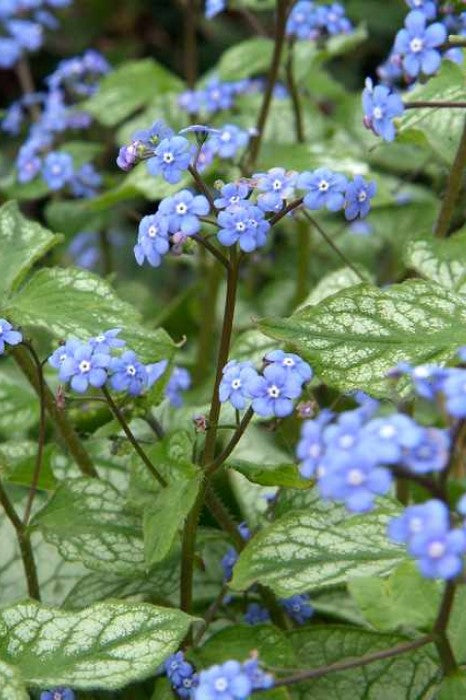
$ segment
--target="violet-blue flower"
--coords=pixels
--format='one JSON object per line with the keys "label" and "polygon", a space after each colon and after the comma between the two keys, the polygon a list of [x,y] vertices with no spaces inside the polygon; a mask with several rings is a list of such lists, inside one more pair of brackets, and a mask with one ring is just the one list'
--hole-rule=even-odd
{"label": "violet-blue flower", "polygon": [[40,700],[75,700],[75,694],[71,688],[58,687],[51,690],[42,691],[40,696]]}
{"label": "violet-blue flower", "polygon": [[293,5],[288,17],[286,27],[286,33],[288,37],[296,37],[297,39],[306,40],[315,39],[318,35],[317,13],[315,3],[310,0],[300,0]]}
{"label": "violet-blue flower", "polygon": [[237,243],[244,252],[251,252],[256,249],[265,245],[267,238],[267,234],[270,228],[269,222],[265,220],[263,211],[258,207],[254,205],[247,200],[240,205],[233,205],[222,211],[218,214],[217,220],[220,227],[217,233],[218,240],[225,246],[231,246]]}
{"label": "violet-blue flower", "polygon": [[436,18],[437,12],[437,5],[436,0],[405,0],[406,3],[411,10],[416,10],[421,12],[425,15],[426,19],[431,20]]}
{"label": "violet-blue flower", "polygon": [[252,688],[252,690],[266,690],[273,687],[274,683],[274,679],[272,675],[263,671],[259,664],[259,660],[256,656],[242,663],[242,668],[250,680]]}
{"label": "violet-blue flower", "polygon": [[317,16],[316,20],[318,25],[330,35],[345,34],[351,32],[352,26],[350,21],[345,14],[345,10],[340,3],[332,3],[331,5],[325,6],[325,5],[317,7]]}
{"label": "violet-blue flower", "polygon": [[369,213],[371,201],[376,192],[376,186],[375,182],[367,182],[360,175],[356,175],[352,182],[348,183],[345,193],[345,215],[346,219],[351,221],[359,217],[364,218]]}
{"label": "violet-blue flower", "polygon": [[134,247],[134,253],[137,263],[141,266],[146,258],[151,266],[157,267],[161,264],[162,258],[169,250],[168,227],[169,219],[157,212],[156,214],[143,217],[139,223],[137,243]]}
{"label": "violet-blue flower", "polygon": [[188,370],[182,367],[175,366],[168,382],[165,388],[165,396],[173,407],[178,408],[183,405],[183,399],[181,392],[190,388],[191,384],[191,376]]}
{"label": "violet-blue flower", "polygon": [[448,370],[446,377],[443,382],[442,389],[445,399],[445,408],[450,415],[456,418],[466,418],[466,370],[461,368],[453,368]]}
{"label": "violet-blue flower", "polygon": [[186,661],[183,652],[179,651],[168,658],[164,664],[165,671],[173,689],[180,698],[191,698],[193,689],[197,684],[197,676],[192,665]]}
{"label": "violet-blue flower", "polygon": [[194,693],[194,700],[245,700],[249,697],[252,690],[252,684],[251,680],[238,661],[231,660],[219,665],[215,665],[206,670],[201,671],[199,675],[199,684]]}
{"label": "violet-blue flower", "polygon": [[212,19],[212,18],[226,9],[226,0],[206,0],[205,9],[205,17],[208,19]]}
{"label": "violet-blue flower", "polygon": [[188,236],[197,233],[201,227],[200,216],[208,215],[210,207],[208,200],[204,195],[193,195],[188,189],[184,189],[172,196],[164,198],[160,203],[158,210],[159,215],[165,217],[168,222],[168,229],[170,233],[175,233],[180,232]]}
{"label": "violet-blue flower", "polygon": [[407,507],[400,516],[390,519],[388,526],[388,536],[394,541],[398,543],[408,543],[412,537],[430,529],[435,532],[442,532],[448,529],[449,523],[449,514],[448,509],[443,502],[437,499],[432,499],[422,504],[414,505]]}
{"label": "violet-blue flower", "polygon": [[248,604],[247,609],[244,615],[244,621],[248,624],[252,626],[261,624],[266,623],[270,621],[270,616],[267,610],[257,603],[253,602]]}
{"label": "violet-blue flower", "polygon": [[421,474],[440,471],[444,469],[448,462],[450,452],[451,442],[449,431],[431,427],[422,429],[422,439],[414,447],[406,449],[403,453],[402,464],[415,474]]}
{"label": "violet-blue flower", "polygon": [[221,209],[226,208],[232,205],[242,205],[245,199],[246,201],[250,191],[249,185],[245,182],[240,180],[236,182],[224,184],[220,189],[221,197],[215,198],[214,203],[217,209]]}
{"label": "violet-blue flower", "polygon": [[6,319],[0,318],[0,355],[5,352],[5,345],[15,346],[22,342],[22,334],[18,331],[14,330],[12,325]]}
{"label": "violet-blue flower", "polygon": [[402,459],[404,451],[415,448],[422,443],[425,436],[423,428],[410,417],[400,413],[395,413],[385,417],[374,418],[364,426],[361,438],[361,442],[366,446],[368,452],[380,462],[386,464],[395,464]]}
{"label": "violet-blue flower", "polygon": [[331,211],[338,211],[344,206],[344,194],[347,187],[347,179],[342,175],[331,171],[325,168],[320,168],[314,171],[305,171],[298,176],[297,183],[298,188],[308,190],[304,197],[304,205],[311,210],[317,210],[325,207]]}
{"label": "violet-blue flower", "polygon": [[102,387],[107,380],[107,370],[111,361],[110,356],[106,353],[101,353],[97,351],[88,343],[80,343],[71,351],[73,352],[61,362],[59,369],[59,377],[61,381],[69,382],[72,389],[79,393],[83,393],[88,389],[89,385],[96,388]]}
{"label": "violet-blue flower", "polygon": [[125,341],[117,336],[121,333],[121,328],[114,328],[103,332],[89,339],[89,343],[97,352],[101,353],[110,354],[114,348],[121,348],[125,346]]}
{"label": "violet-blue flower", "polygon": [[279,601],[281,605],[290,617],[296,622],[301,625],[306,623],[311,618],[314,613],[314,610],[310,603],[309,595],[305,594],[297,594],[288,598],[282,599]]}
{"label": "violet-blue flower", "polygon": [[240,128],[231,124],[227,124],[221,127],[218,134],[213,134],[209,136],[209,142],[214,152],[222,158],[233,158],[239,150],[247,145],[249,141],[249,133]]}
{"label": "violet-blue flower", "polygon": [[309,364],[296,354],[294,353],[287,353],[280,349],[269,351],[264,357],[264,361],[268,364],[274,363],[279,365],[291,374],[294,374],[299,377],[302,383],[307,383],[312,379],[313,373],[312,369]]}
{"label": "violet-blue flower", "polygon": [[258,375],[250,362],[239,362],[232,359],[223,369],[223,375],[219,387],[219,398],[222,403],[229,401],[236,410],[243,410],[251,396],[248,387],[251,380],[256,378]]}
{"label": "violet-blue flower", "polygon": [[55,191],[61,189],[65,185],[70,182],[73,176],[73,159],[70,154],[63,152],[51,152],[45,157],[42,169],[42,174],[43,178],[51,190]]}
{"label": "violet-blue flower", "polygon": [[268,418],[275,416],[281,418],[285,417],[291,414],[293,410],[293,400],[299,397],[302,391],[302,381],[299,376],[290,373],[283,367],[275,363],[265,366],[263,372],[263,376],[258,376],[249,382],[249,390],[253,398],[252,403],[252,408],[258,415]]}
{"label": "violet-blue flower", "polygon": [[257,202],[258,206],[266,212],[276,212],[281,209],[285,201],[293,196],[297,177],[297,173],[291,171],[287,171],[281,167],[276,167],[264,172],[258,172],[253,175],[256,189],[262,193],[258,195]]}
{"label": "violet-blue flower", "polygon": [[405,19],[405,27],[398,32],[395,38],[394,51],[402,55],[403,67],[408,75],[415,78],[421,72],[428,76],[438,71],[441,61],[441,56],[437,48],[444,43],[447,37],[447,31],[444,25],[438,22],[432,24],[426,27],[426,15],[419,11],[411,11]]}
{"label": "violet-blue flower", "polygon": [[315,419],[303,422],[299,441],[296,448],[296,455],[300,462],[298,466],[300,474],[304,478],[309,479],[313,477],[320,462],[325,452],[325,444],[323,440],[323,430],[334,414],[329,410],[324,408]]}
{"label": "violet-blue flower", "polygon": [[138,396],[146,389],[148,381],[147,372],[145,367],[139,360],[135,352],[131,350],[127,350],[119,357],[112,357],[109,364],[110,380],[111,387],[115,390],[129,393],[132,396]]}
{"label": "violet-blue flower", "polygon": [[374,87],[370,78],[366,78],[365,88],[362,94],[362,103],[364,111],[364,124],[385,141],[390,142],[394,140],[396,132],[393,119],[402,115],[404,111],[404,106],[400,96],[385,85],[377,85]]}
{"label": "violet-blue flower", "polygon": [[59,370],[64,361],[73,357],[76,350],[83,342],[76,338],[72,337],[67,339],[65,343],[61,345],[52,353],[48,359],[48,363],[55,369]]}
{"label": "violet-blue flower", "polygon": [[154,155],[147,162],[147,168],[150,174],[155,175],[161,175],[168,182],[172,184],[178,183],[181,179],[184,171],[188,169],[192,156],[192,146],[188,140],[181,136],[175,136],[168,138],[164,138],[157,146],[154,151]]}
{"label": "violet-blue flower", "polygon": [[435,531],[429,529],[413,536],[408,544],[408,551],[416,558],[419,569],[425,578],[437,578],[449,580],[457,576],[463,568],[463,556],[466,550],[466,532],[461,529],[450,529]]}

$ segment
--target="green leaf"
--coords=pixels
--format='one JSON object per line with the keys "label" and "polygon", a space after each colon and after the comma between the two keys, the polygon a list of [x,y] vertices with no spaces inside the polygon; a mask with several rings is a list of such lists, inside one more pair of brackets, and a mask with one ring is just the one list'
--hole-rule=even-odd
{"label": "green leaf", "polygon": [[32,277],[7,303],[7,307],[2,311],[18,324],[42,328],[58,338],[74,335],[85,340],[107,328],[119,327],[123,329],[121,335],[128,342],[129,346],[141,355],[143,361],[154,361],[172,356],[174,348],[166,333],[160,329],[155,331],[148,330],[140,324],[140,315],[133,307],[119,298],[109,284],[93,273],[77,268],[44,268],[35,273]]}
{"label": "green leaf", "polygon": [[8,664],[0,659],[0,700],[29,700],[30,697],[22,680],[19,670],[15,667]]}
{"label": "green leaf", "polygon": [[[356,285],[361,284],[361,278],[350,268],[344,267],[337,270],[333,271],[322,277],[306,298],[300,305],[300,308],[310,305],[316,305],[324,299],[342,290]],[[364,270],[363,275],[367,278],[368,272]]]}
{"label": "green leaf", "polygon": [[297,466],[289,463],[285,464],[264,464],[237,459],[229,460],[227,466],[241,473],[250,481],[265,486],[278,486],[287,488],[302,489],[309,489],[309,481],[302,478],[299,473]]}
{"label": "green leaf", "polygon": [[26,219],[19,210],[16,202],[9,202],[0,207],[0,267],[2,271],[0,278],[0,302],[5,295],[18,288],[28,272],[37,260],[44,256],[47,252],[61,240],[59,236],[56,236],[37,223]]}
{"label": "green leaf", "polygon": [[404,255],[406,265],[419,273],[422,277],[431,280],[456,293],[466,295],[466,229],[445,240],[440,240],[431,238],[412,242],[408,244]]}
{"label": "green leaf", "polygon": [[406,558],[404,549],[389,542],[386,533],[387,521],[399,511],[395,508],[387,506],[372,513],[361,515],[351,515],[330,525],[326,517],[306,510],[291,512],[254,536],[242,552],[235,567],[231,587],[236,590],[245,590],[254,583],[259,582],[270,587],[278,596],[286,597],[312,590],[318,590],[346,583],[356,576],[373,575],[385,575]]}
{"label": "green leaf", "polygon": [[215,71],[221,80],[241,80],[256,75],[266,73],[269,67],[273,49],[273,43],[271,39],[265,38],[252,38],[235,44],[234,46],[226,50],[222,55]]}
{"label": "green leaf", "polygon": [[118,574],[132,579],[145,572],[144,549],[138,520],[125,507],[125,500],[111,484],[103,481],[82,477],[64,481],[44,508],[33,518],[32,526],[40,530],[48,542],[55,545],[66,560],[80,561],[88,568],[92,570]]}
{"label": "green leaf", "polygon": [[459,664],[466,664],[466,637],[464,632],[466,621],[466,586],[461,585],[457,587],[452,610],[449,620],[447,631],[455,656]]}
{"label": "green leaf", "polygon": [[443,680],[438,693],[436,696],[436,700],[463,700],[466,696],[466,672],[458,672],[456,675],[447,677]]}
{"label": "green leaf", "polygon": [[150,700],[173,700],[174,696],[170,683],[167,677],[160,677],[155,680],[153,693]]}
{"label": "green leaf", "polygon": [[183,84],[179,79],[160,64],[151,59],[145,59],[136,61],[128,61],[104,77],[100,84],[98,92],[80,107],[89,112],[102,124],[106,126],[114,126],[151,100],[156,92],[161,93],[181,90]]}
{"label": "green leaf", "polygon": [[169,655],[176,650],[186,633],[193,618],[178,610],[158,607],[149,604],[114,601],[101,603],[76,613],[64,612],[57,608],[48,608],[32,601],[20,603],[0,611],[0,654],[7,662],[16,665],[25,683],[34,687],[71,686],[76,689],[117,689],[131,682],[150,676]]}
{"label": "green leaf", "polygon": [[[434,151],[443,159],[449,163],[452,162],[459,144],[464,123],[464,115],[462,109],[452,109],[432,108],[424,109],[414,108],[405,111],[400,120],[399,133],[405,138],[411,138],[419,132],[425,137]],[[423,85],[419,83],[408,95],[408,101],[466,101],[465,68],[447,60],[442,62],[439,72]]]}
{"label": "green leaf", "polygon": [[10,437],[16,433],[24,433],[32,427],[37,424],[39,416],[39,407],[36,395],[30,385],[19,372],[13,371],[9,371],[11,368],[4,368],[0,373],[0,400],[1,404],[0,419],[0,432],[6,437]]}
{"label": "green leaf", "polygon": [[441,598],[441,589],[437,582],[427,580],[421,576],[416,566],[411,562],[406,562],[401,565],[385,580],[374,577],[355,577],[348,585],[350,593],[358,605],[362,613],[370,624],[377,629],[386,631],[412,627],[419,629],[431,629],[435,621]]}
{"label": "green leaf", "polygon": [[303,308],[287,319],[265,319],[259,322],[259,327],[266,335],[288,343],[308,360],[325,382],[342,390],[361,389],[376,395],[387,395],[390,386],[384,375],[401,360],[417,364],[428,361],[442,363],[452,357],[460,346],[466,344],[466,305],[463,299],[433,283],[417,280],[410,280],[382,291],[369,285],[348,288],[324,300],[316,306]]}
{"label": "green leaf", "polygon": [[177,535],[183,524],[197,497],[202,479],[201,475],[193,468],[193,477],[175,481],[159,492],[151,505],[145,509],[143,517],[143,527],[144,545],[146,562],[149,567],[164,559],[169,553]]}
{"label": "green leaf", "polygon": [[[0,444],[0,475],[5,481],[30,487],[36,464],[37,443],[25,440],[21,441],[10,441]],[[49,444],[44,447],[41,465],[41,469],[37,486],[41,490],[53,490],[56,483],[52,468],[52,460],[56,453],[56,446]]]}
{"label": "green leaf", "polygon": [[[438,666],[432,659],[435,653],[431,646],[355,668],[328,674],[318,679],[301,684],[293,689],[293,697],[297,700],[367,700],[419,700],[428,696],[426,694],[438,672]],[[352,659],[387,649],[410,640],[393,634],[383,634],[351,627],[332,625],[319,626],[315,625],[306,628],[296,629],[287,634],[298,656],[299,665],[303,668],[317,668],[341,661]]]}
{"label": "green leaf", "polygon": [[104,213],[93,214],[89,212],[90,204],[90,200],[50,200],[45,207],[45,214],[48,225],[55,230],[59,230],[67,236],[73,236],[79,232],[89,230],[99,230],[102,226],[104,219]]}

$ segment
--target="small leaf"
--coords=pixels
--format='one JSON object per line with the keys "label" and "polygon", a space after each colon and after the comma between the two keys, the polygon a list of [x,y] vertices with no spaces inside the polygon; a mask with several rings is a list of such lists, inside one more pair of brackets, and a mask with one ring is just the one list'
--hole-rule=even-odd
{"label": "small leaf", "polygon": [[440,240],[431,238],[412,242],[407,246],[404,257],[406,265],[412,268],[423,277],[437,283],[450,290],[459,294],[466,295],[466,229],[445,240]]}
{"label": "small leaf", "polygon": [[458,347],[466,343],[466,304],[462,298],[433,283],[417,280],[410,280],[382,291],[369,285],[351,287],[325,299],[317,305],[305,307],[287,319],[264,319],[259,322],[260,329],[268,336],[287,342],[309,361],[325,382],[342,390],[361,389],[376,395],[387,395],[390,390],[385,374],[402,360],[419,365],[427,361],[441,363],[454,356]]}
{"label": "small leaf", "polygon": [[463,700],[466,696],[466,673],[461,671],[454,675],[444,678],[439,689],[438,695],[436,695],[436,700]]}
{"label": "small leaf", "polygon": [[0,278],[0,304],[5,295],[18,288],[28,272],[37,260],[44,256],[50,249],[60,242],[61,238],[55,235],[37,223],[25,218],[20,212],[16,202],[9,202],[0,207],[0,268],[2,272]]}
{"label": "small leaf", "polygon": [[19,670],[15,667],[8,664],[0,659],[0,700],[29,700],[30,697],[22,680]]}
{"label": "small leaf", "polygon": [[229,461],[227,466],[241,473],[250,481],[265,486],[278,486],[287,488],[302,489],[309,489],[309,481],[302,478],[299,473],[297,466],[289,463],[285,464],[260,464],[238,459]]}
{"label": "small leaf", "polygon": [[186,633],[193,618],[178,610],[158,607],[144,603],[132,603],[116,601],[100,603],[77,613],[64,612],[57,608],[49,608],[31,601],[16,604],[0,611],[0,654],[9,663],[16,664],[25,683],[34,687],[70,686],[77,689],[117,689],[133,681],[143,679],[154,673],[160,664],[176,649]]}
{"label": "small leaf", "polygon": [[253,38],[237,43],[223,53],[215,71],[222,80],[240,80],[266,72],[269,66],[273,49],[273,42],[267,38]]}
{"label": "small leaf", "polygon": [[342,584],[359,575],[385,575],[406,558],[404,549],[389,542],[386,533],[387,521],[399,511],[387,505],[384,509],[362,515],[350,515],[330,525],[325,515],[304,511],[293,511],[260,532],[247,544],[235,566],[231,587],[236,590],[245,590],[254,583],[259,582],[271,588],[279,596],[286,597],[312,590],[318,590]]}

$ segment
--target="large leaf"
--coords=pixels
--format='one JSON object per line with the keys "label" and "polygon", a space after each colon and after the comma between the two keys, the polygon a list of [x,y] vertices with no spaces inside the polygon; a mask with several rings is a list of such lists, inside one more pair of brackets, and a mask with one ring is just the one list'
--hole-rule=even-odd
{"label": "large leaf", "polygon": [[307,510],[291,512],[253,537],[241,554],[235,567],[231,587],[237,590],[245,590],[254,583],[259,582],[270,587],[279,596],[286,597],[307,591],[322,589],[346,583],[356,576],[379,575],[387,574],[407,557],[402,547],[389,543],[386,533],[387,522],[398,510],[388,506],[370,514],[347,516],[331,525],[323,514],[313,513]]}
{"label": "large leaf", "polygon": [[410,280],[398,285],[394,285],[383,291],[368,285],[351,287],[323,300],[320,304],[300,310],[288,319],[265,319],[259,322],[260,329],[267,335],[289,343],[312,363],[317,372],[326,382],[343,390],[358,389],[381,395],[389,392],[386,372],[403,360],[417,364],[428,361],[443,362],[452,357],[460,346],[466,344],[466,304],[462,298],[431,282]]}
{"label": "large leaf", "polygon": [[0,267],[1,271],[0,280],[0,300],[6,294],[17,288],[35,262],[42,257],[55,245],[61,240],[59,236],[54,235],[37,223],[27,219],[21,214],[15,202],[8,202],[0,208]]}
{"label": "large leaf", "polygon": [[349,590],[367,621],[377,629],[388,631],[412,627],[419,629],[431,629],[436,618],[441,598],[441,589],[437,582],[427,580],[421,576],[413,562],[405,562],[399,567],[385,580],[375,577],[356,577],[349,584]]}
{"label": "large leaf", "polygon": [[[13,483],[28,486],[31,484],[36,464],[37,444],[35,442],[27,440],[16,440],[5,442],[0,444],[0,476],[3,480]],[[38,489],[47,490],[52,490],[56,484],[51,464],[56,452],[55,445],[49,444],[44,447],[40,472],[37,484]]]}
{"label": "large leaf", "polygon": [[273,43],[270,39],[264,38],[253,38],[237,43],[223,53],[217,67],[217,71],[221,80],[239,80],[263,73],[267,72],[270,62],[273,49]]}
{"label": "large leaf", "polygon": [[[300,304],[300,308],[310,305],[316,305],[324,299],[344,289],[357,285],[361,283],[361,278],[350,267],[344,267],[327,274],[320,280],[304,301]],[[369,274],[366,270],[362,273],[366,278]]]}
{"label": "large leaf", "polygon": [[30,697],[22,680],[19,670],[15,667],[11,666],[0,659],[0,700],[29,700]]}
{"label": "large leaf", "polygon": [[167,334],[160,329],[156,331],[146,330],[140,323],[140,315],[133,307],[119,298],[109,284],[96,275],[85,270],[74,268],[45,268],[38,271],[7,303],[7,308],[3,310],[12,320],[18,324],[42,328],[58,338],[73,335],[85,339],[108,328],[119,327],[123,329],[122,336],[134,350],[140,353],[143,361],[154,361],[172,355],[173,347]]}
{"label": "large leaf", "polygon": [[144,603],[131,603],[116,601],[100,603],[79,612],[71,613],[55,608],[48,608],[32,601],[20,603],[2,610],[0,614],[0,655],[9,663],[16,665],[25,683],[34,687],[71,686],[78,689],[117,689],[132,681],[144,678],[154,673],[161,662],[175,651],[189,628],[192,618],[178,610],[157,607]]}
{"label": "large leaf", "polygon": [[39,403],[35,393],[29,384],[18,371],[8,371],[11,369],[5,367],[0,372],[0,400],[1,404],[0,419],[0,433],[6,437],[10,437],[15,434],[19,433],[23,433],[31,428],[38,422],[39,412]]}
{"label": "large leaf", "polygon": [[[381,700],[420,700],[431,685],[438,671],[437,665],[432,658],[435,653],[431,647],[424,647],[417,650],[356,668],[334,673],[330,673],[316,680],[305,683],[293,690],[293,697],[300,700]],[[291,631],[288,636],[294,646],[301,668],[316,668],[347,659],[352,659],[386,649],[410,640],[391,634],[383,634],[350,627],[327,625],[308,627]]]}
{"label": "large leaf", "polygon": [[182,88],[182,82],[173,74],[152,59],[145,59],[137,61],[129,61],[110,73],[101,81],[98,92],[83,105],[84,109],[92,114],[98,121],[106,126],[113,126],[120,122],[152,99],[155,93],[178,91]]}
{"label": "large leaf", "polygon": [[432,238],[411,242],[407,247],[404,255],[406,264],[425,278],[433,281],[456,293],[466,295],[466,230],[464,230],[445,240],[440,240]]}
{"label": "large leaf", "polygon": [[466,673],[461,671],[453,676],[447,677],[444,679],[439,689],[438,695],[436,696],[437,700],[463,700],[466,696]]}
{"label": "large leaf", "polygon": [[47,541],[57,546],[62,556],[67,560],[80,561],[87,567],[93,570],[123,575],[129,578],[140,576],[145,571],[144,552],[140,526],[136,518],[125,509],[125,500],[110,483],[83,477],[78,479],[71,479],[62,483],[46,506],[34,517],[32,524],[41,531]]}

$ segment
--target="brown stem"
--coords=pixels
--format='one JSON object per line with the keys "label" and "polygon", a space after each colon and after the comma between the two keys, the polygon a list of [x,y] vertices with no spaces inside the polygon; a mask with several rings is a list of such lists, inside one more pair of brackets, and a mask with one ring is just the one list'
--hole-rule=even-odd
{"label": "brown stem", "polygon": [[213,212],[217,214],[218,210],[214,202],[214,198],[209,188],[204,181],[200,175],[195,165],[191,164],[188,168],[188,170],[196,184],[201,191],[207,199]]}
{"label": "brown stem", "polygon": [[228,270],[230,266],[230,264],[228,260],[219,249],[209,242],[209,240],[202,236],[198,234],[194,234],[189,236],[197,242],[207,250]]}
{"label": "brown stem", "polygon": [[230,514],[210,484],[207,485],[205,500],[206,505],[213,516],[222,529],[231,537],[237,551],[241,551],[244,547],[245,543],[238,530],[236,524],[230,515]]}
{"label": "brown stem", "polygon": [[287,84],[290,95],[293,108],[296,140],[299,143],[304,143],[305,141],[303,118],[298,89],[295,79],[294,72],[294,39],[290,39],[288,43],[288,53],[286,65],[286,74]]}
{"label": "brown stem", "polygon": [[204,480],[200,487],[198,495],[194,504],[184,524],[182,539],[181,558],[180,587],[180,609],[189,614],[192,609],[192,592],[195,556],[195,545],[198,522],[206,494],[207,486],[207,482]]}
{"label": "brown stem", "polygon": [[166,487],[167,483],[163,476],[158,471],[149,458],[132,432],[122,412],[113,399],[105,385],[102,388],[102,392],[113,414],[123,430],[132,446],[141,459],[148,470],[151,474],[158,482],[162,487]]}
{"label": "brown stem", "polygon": [[442,238],[447,236],[455,205],[461,189],[466,161],[466,119],[465,121],[463,131],[457,151],[450,172],[442,204],[435,228],[435,236]]}
{"label": "brown stem", "polygon": [[239,425],[231,439],[224,449],[213,462],[206,467],[206,474],[211,475],[217,471],[228,458],[240,440],[248,426],[253,416],[254,412],[251,406],[244,415]]}
{"label": "brown stem", "polygon": [[17,538],[26,579],[29,596],[34,599],[40,600],[40,592],[35,562],[32,548],[29,536],[25,530],[23,524],[11,502],[0,481],[0,502],[4,509],[6,515],[15,530]]}
{"label": "brown stem", "polygon": [[274,687],[279,687],[297,684],[309,680],[319,678],[328,674],[328,673],[342,671],[367,665],[377,661],[389,658],[415,650],[433,641],[431,634],[426,636],[409,642],[403,643],[381,651],[355,658],[337,662],[313,669],[301,671],[286,678],[275,680]]}
{"label": "brown stem", "polygon": [[228,585],[224,583],[218,594],[207,610],[204,616],[202,625],[194,637],[192,642],[194,647],[197,646],[202,639],[207,630],[214,619],[228,591]]}
{"label": "brown stem", "polygon": [[448,581],[445,585],[444,593],[438,615],[434,627],[434,632],[435,636],[434,640],[441,663],[445,675],[451,675],[459,669],[449,640],[446,632],[451,612],[453,605],[456,588],[454,582]]}
{"label": "brown stem", "polygon": [[[58,431],[62,439],[83,475],[91,477],[98,477],[97,472],[88,454],[70,422],[67,417],[65,412],[58,407],[54,396],[44,380],[43,392],[45,407],[50,417]],[[40,398],[41,395],[41,388],[38,379],[36,369],[24,347],[18,346],[13,349],[11,353],[20,369],[24,374]]]}
{"label": "brown stem", "polygon": [[284,217],[289,213],[294,210],[301,206],[303,202],[303,197],[297,199],[292,201],[278,212],[271,218],[269,222],[271,226],[275,225],[277,223]]}
{"label": "brown stem", "polygon": [[101,257],[101,261],[102,273],[104,277],[111,275],[113,268],[113,264],[112,245],[108,233],[105,229],[99,230],[99,240]]}
{"label": "brown stem", "polygon": [[458,108],[462,109],[466,108],[466,102],[462,101],[424,101],[410,101],[404,102],[405,109],[430,108],[445,108],[449,109],[454,108]]}
{"label": "brown stem", "polygon": [[[35,86],[27,57],[23,55],[22,56],[15,66],[15,71],[24,96],[28,96],[35,93]],[[29,104],[28,108],[31,116],[34,121],[38,121],[40,117],[40,110],[37,104]]]}
{"label": "brown stem", "polygon": [[[216,327],[217,301],[220,289],[220,285],[222,278],[222,270],[220,266],[213,261],[209,260],[208,256],[204,254],[201,259],[203,277],[205,281],[199,296],[200,302],[200,317],[198,341],[196,355],[196,361],[193,373],[193,380],[197,386],[210,374],[212,364],[214,345],[214,340],[216,336]],[[205,252],[202,248],[199,253]]]}

